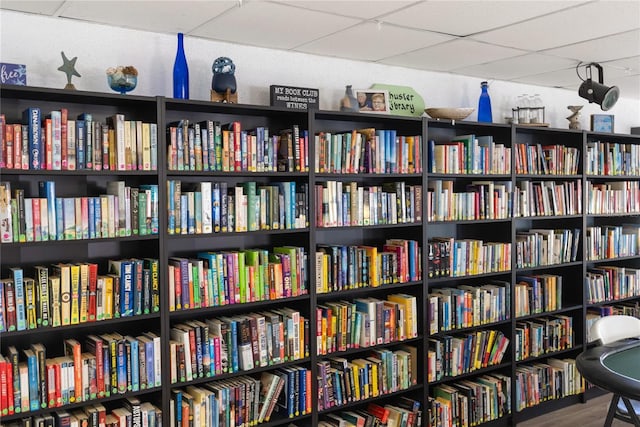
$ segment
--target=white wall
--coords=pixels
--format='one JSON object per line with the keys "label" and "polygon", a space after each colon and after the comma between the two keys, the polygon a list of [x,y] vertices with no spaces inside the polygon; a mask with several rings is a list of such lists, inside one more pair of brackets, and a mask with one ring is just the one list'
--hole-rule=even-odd
{"label": "white wall", "polygon": [[[378,83],[412,86],[424,99],[426,106],[437,107],[477,106],[481,79],[375,64],[210,41],[185,36],[185,47],[189,68],[191,99],[208,100],[212,75],[211,64],[216,57],[225,56],[231,57],[236,65],[239,103],[269,105],[269,85],[276,84],[317,88],[320,92],[320,109],[337,110],[345,85],[350,84],[355,88],[368,88],[371,84]],[[60,88],[66,84],[66,75],[56,69],[62,64],[60,52],[64,51],[68,58],[77,57],[76,69],[83,77],[72,79],[78,90],[110,92],[104,71],[109,67],[119,65],[134,65],[139,71],[138,87],[131,93],[139,95],[157,95],[172,96],[172,70],[176,47],[176,35],[160,34],[0,10],[0,62],[27,64],[27,85]],[[579,97],[576,91],[524,85],[500,81],[489,81],[494,122],[504,122],[504,117],[509,116],[517,95],[539,93],[545,103],[547,120],[553,127],[568,128],[569,105],[585,105],[580,114],[582,129],[589,129],[589,114],[603,113],[598,107]],[[640,104],[637,100],[621,98],[613,109],[606,113],[615,115],[615,132],[630,133],[630,127],[640,126]],[[468,119],[475,120],[475,113]]]}

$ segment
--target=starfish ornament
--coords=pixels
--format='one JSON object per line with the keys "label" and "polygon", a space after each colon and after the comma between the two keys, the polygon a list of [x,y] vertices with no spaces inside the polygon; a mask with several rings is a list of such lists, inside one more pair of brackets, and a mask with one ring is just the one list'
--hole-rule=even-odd
{"label": "starfish ornament", "polygon": [[75,89],[75,86],[71,83],[71,79],[74,75],[78,77],[82,76],[76,71],[75,66],[76,61],[78,57],[75,57],[70,60],[67,58],[63,51],[61,51],[63,61],[63,65],[58,68],[58,70],[64,72],[67,77],[67,84],[64,89]]}

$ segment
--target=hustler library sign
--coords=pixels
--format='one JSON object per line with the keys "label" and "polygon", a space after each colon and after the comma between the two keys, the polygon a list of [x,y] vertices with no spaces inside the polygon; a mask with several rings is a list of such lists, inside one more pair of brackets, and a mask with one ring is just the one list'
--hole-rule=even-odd
{"label": "hustler library sign", "polygon": [[319,89],[295,87],[288,86],[270,85],[270,105],[273,107],[277,107],[294,110],[315,110],[319,109]]}

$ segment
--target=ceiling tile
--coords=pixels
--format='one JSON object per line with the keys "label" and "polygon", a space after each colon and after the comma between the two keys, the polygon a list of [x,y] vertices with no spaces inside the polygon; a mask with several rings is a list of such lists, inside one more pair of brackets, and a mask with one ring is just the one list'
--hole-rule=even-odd
{"label": "ceiling tile", "polygon": [[405,26],[460,36],[464,36],[500,27],[584,3],[584,1],[446,1],[426,1],[385,16],[383,21]]}
{"label": "ceiling tile", "polygon": [[325,13],[293,7],[279,3],[261,2],[248,2],[239,7],[231,10],[222,17],[213,20],[194,31],[191,35],[243,44],[281,49],[288,49],[357,24],[359,20],[351,18],[329,15]]}
{"label": "ceiling tile", "polygon": [[366,60],[375,61],[402,53],[444,42],[452,39],[450,37],[428,32],[397,27],[392,25],[378,24],[371,22],[361,24],[333,34],[296,48],[297,51],[328,56],[334,56],[359,60]]}
{"label": "ceiling tile", "polygon": [[540,54],[529,54],[523,56],[499,60],[457,69],[452,71],[460,74],[475,75],[483,75],[495,79],[510,80],[510,79],[568,68],[577,65],[577,61],[564,58],[553,57]]}
{"label": "ceiling tile", "polygon": [[[472,36],[473,39],[479,40],[504,46],[516,47],[529,50],[541,50],[553,48],[635,29],[640,28],[640,1],[633,0],[631,1],[609,1],[593,2],[570,9],[531,20],[518,24]],[[609,19],[605,17],[615,17],[615,19]]]}
{"label": "ceiling tile", "polygon": [[65,1],[54,1],[50,0],[44,1],[35,1],[13,0],[2,0],[1,5],[2,9],[7,9],[17,11],[46,15],[52,16]]}
{"label": "ceiling tile", "polygon": [[345,1],[327,1],[317,0],[315,1],[297,0],[295,1],[276,1],[279,3],[283,3],[307,9],[325,12],[333,14],[364,19],[371,19],[405,7],[416,2],[414,1],[389,0],[379,1],[359,0],[355,1],[351,0]]}
{"label": "ceiling tile", "polygon": [[640,74],[640,56],[635,56],[633,57],[611,61],[600,64],[607,69],[611,68],[620,69],[624,70],[628,75]]}
{"label": "ceiling tile", "polygon": [[600,38],[544,51],[545,54],[569,58],[579,59],[585,62],[602,62],[631,56],[640,55],[640,30],[634,30],[628,32]]}
{"label": "ceiling tile", "polygon": [[581,81],[577,75],[575,67],[571,67],[569,68],[526,76],[513,79],[513,81],[527,84],[544,86],[555,87],[564,87],[572,85],[578,86]]}
{"label": "ceiling tile", "polygon": [[459,39],[453,41],[422,49],[382,60],[380,62],[391,65],[404,66],[426,70],[441,71],[447,71],[473,65],[520,55],[527,53],[520,50],[502,47],[481,43],[466,39]]}
{"label": "ceiling tile", "polygon": [[237,2],[232,0],[211,2],[193,1],[176,2],[172,1],[159,1],[151,3],[144,1],[74,1],[66,1],[60,16],[70,18],[84,20],[122,27],[165,33],[172,33],[181,32],[188,33],[208,20],[230,8],[236,7]]}

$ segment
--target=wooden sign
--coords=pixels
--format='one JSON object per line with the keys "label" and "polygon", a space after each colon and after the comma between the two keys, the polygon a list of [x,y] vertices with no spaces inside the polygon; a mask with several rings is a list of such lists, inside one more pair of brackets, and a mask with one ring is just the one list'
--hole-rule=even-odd
{"label": "wooden sign", "polygon": [[389,95],[388,100],[388,107],[390,114],[394,115],[420,117],[424,112],[425,107],[423,98],[412,88],[407,86],[403,86],[382,84],[373,84],[370,89],[387,90]]}
{"label": "wooden sign", "polygon": [[304,111],[309,110],[315,110],[319,109],[319,89],[274,85],[270,85],[270,105],[273,107],[277,107],[294,110],[300,110]]}

